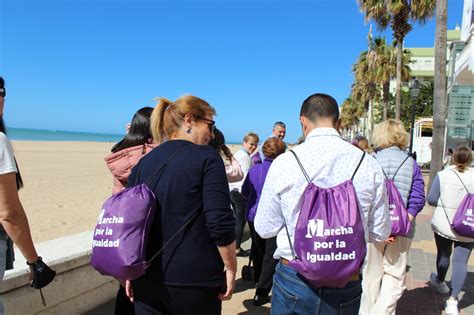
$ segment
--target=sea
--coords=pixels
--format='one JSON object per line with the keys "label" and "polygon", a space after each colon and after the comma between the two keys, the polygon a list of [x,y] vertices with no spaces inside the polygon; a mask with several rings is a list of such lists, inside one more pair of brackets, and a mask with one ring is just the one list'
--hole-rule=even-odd
{"label": "sea", "polygon": [[104,142],[115,143],[121,140],[125,135],[100,133],[80,132],[53,130],[30,129],[26,128],[20,128],[8,127],[7,130],[8,138],[11,140],[43,141],[79,141],[100,142]]}

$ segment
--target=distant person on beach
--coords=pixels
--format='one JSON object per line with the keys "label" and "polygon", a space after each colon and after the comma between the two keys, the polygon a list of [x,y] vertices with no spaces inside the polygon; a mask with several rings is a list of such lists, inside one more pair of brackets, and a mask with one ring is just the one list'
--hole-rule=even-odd
{"label": "distant person on beach", "polygon": [[226,172],[228,182],[231,183],[240,181],[244,179],[242,169],[230,150],[225,143],[225,138],[222,132],[218,128],[214,128],[214,138],[210,141],[210,145],[217,150],[223,160]]}
{"label": "distant person on beach", "polygon": [[[133,167],[138,163],[140,159],[152,150],[157,145],[154,145],[150,128],[150,119],[153,109],[152,107],[143,107],[136,112],[133,117],[125,137],[112,147],[111,151],[112,153],[105,157],[105,162],[113,177],[113,183],[112,194],[117,193],[124,189],[127,184],[129,176]],[[125,315],[134,314],[134,307],[126,295],[123,281],[120,286],[116,296],[115,311],[116,315],[121,314]]]}
{"label": "distant person on beach", "polygon": [[[236,220],[235,232],[236,236],[236,240],[237,256],[242,257],[248,256],[249,253],[240,247],[246,222],[245,217],[245,212],[247,200],[241,195],[241,190],[244,180],[243,180],[229,184],[230,196],[233,209]],[[241,148],[233,155],[241,167],[245,179],[245,177],[252,166],[252,164],[250,156],[256,151],[258,145],[259,139],[258,135],[252,132],[250,132],[244,136]]]}
{"label": "distant person on beach", "polygon": [[[467,275],[467,266],[471,252],[474,246],[474,238],[462,236],[456,233],[451,227],[454,217],[461,202],[467,194],[474,192],[474,168],[470,166],[472,162],[472,152],[470,148],[466,146],[460,146],[455,149],[452,155],[451,164],[437,174],[433,182],[427,198],[429,204],[436,207],[433,214],[431,224],[434,235],[437,251],[436,265],[437,273],[432,273],[430,277],[430,282],[439,294],[450,294],[450,298],[446,301],[445,314],[459,314],[458,305],[459,295],[464,285]],[[446,283],[446,276],[450,265],[451,255],[453,256],[452,263],[451,290]]]}
{"label": "distant person on beach", "polygon": [[368,244],[367,260],[363,275],[363,291],[360,314],[395,314],[397,303],[406,288],[406,269],[411,243],[415,233],[415,218],[425,205],[424,181],[420,168],[414,159],[408,156],[404,151],[407,145],[408,135],[401,121],[389,119],[375,126],[372,139],[373,144],[378,150],[375,158],[381,166],[386,178],[393,180],[396,188],[400,194],[411,224],[410,232],[405,236],[399,235],[395,236],[391,235],[385,242],[373,242]]}
{"label": "distant person on beach", "polygon": [[[275,137],[280,139],[283,141],[285,137],[286,133],[286,125],[283,121],[278,121],[274,123],[271,135],[267,138],[270,138]],[[261,149],[257,151],[252,155],[251,156],[253,164],[257,164],[262,162],[264,155],[262,148],[259,148]],[[286,144],[285,142],[285,146],[286,148]]]}
{"label": "distant person on beach", "polygon": [[254,225],[254,221],[266,176],[273,160],[286,151],[285,145],[280,138],[274,137],[266,140],[263,145],[264,159],[262,163],[252,166],[245,179],[242,189],[242,195],[247,199],[246,214],[246,218],[249,224],[252,237],[251,255],[254,266],[254,280],[256,287],[256,291],[253,302],[255,306],[260,306],[270,301],[269,296],[272,286],[274,271],[278,260],[274,259],[273,255],[277,247],[276,242],[276,236],[266,240],[261,238],[255,231]]}
{"label": "distant person on beach", "polygon": [[[156,184],[151,187],[157,201],[157,208],[147,245],[147,257],[154,255],[179,231],[177,235],[150,266],[142,277],[126,283],[127,295],[134,300],[136,314],[221,314],[222,301],[231,299],[234,290],[237,265],[235,245],[235,221],[230,205],[228,185],[223,161],[215,149],[208,145],[213,137],[215,109],[205,101],[195,96],[186,95],[173,102],[164,98],[160,98],[151,116],[151,127],[153,138],[159,146],[142,158],[137,166],[132,170],[127,187],[132,187],[143,183],[158,167],[165,165]],[[184,230],[179,232],[186,222],[191,222]]]}
{"label": "distant person on beach", "polygon": [[124,189],[127,184],[131,170],[145,154],[149,153],[156,146],[153,141],[150,129],[150,119],[153,108],[151,107],[143,107],[134,114],[129,131],[125,136],[125,137],[112,147],[111,151],[112,153],[105,157],[106,164],[113,176],[113,186],[112,193],[116,193]]}
{"label": "distant person on beach", "polygon": [[[302,260],[295,258],[295,237],[299,237],[300,241],[305,239],[306,227],[302,217],[300,233],[295,233],[303,207],[302,200],[310,203],[309,195],[316,199],[312,192],[324,190],[321,194],[331,194],[331,190],[336,190],[348,197],[350,192],[352,206],[348,210],[358,212],[346,215],[355,218],[362,218],[360,223],[370,241],[383,241],[390,235],[390,220],[385,195],[385,189],[382,170],[375,160],[341,138],[338,131],[340,125],[338,105],[334,98],[325,94],[313,94],[303,102],[300,112],[300,120],[305,138],[304,142],[274,160],[267,175],[254,222],[256,232],[265,239],[277,236],[277,248],[273,257],[280,260],[276,268],[272,296],[272,314],[358,314],[361,292],[361,265],[355,266],[357,270],[353,273],[344,287],[316,287],[302,277],[292,266]],[[324,200],[324,206],[319,207],[315,205],[313,209],[320,211],[330,208],[335,211],[339,211]],[[352,254],[360,260],[365,253],[365,245],[358,248],[362,251]],[[332,271],[327,274],[321,273],[319,277],[333,277]],[[357,236],[359,240],[364,240],[364,234],[361,230]],[[310,236],[307,241],[313,243],[318,240]],[[324,234],[318,229],[313,229],[314,234]],[[316,260],[314,264],[329,266]],[[324,220],[319,220],[318,225],[324,225]],[[339,261],[331,261],[333,265]]]}
{"label": "distant person on beach", "polygon": [[274,125],[272,130],[272,134],[271,137],[276,137],[282,140],[283,141],[285,137],[286,133],[286,124],[280,121],[276,121]]}
{"label": "distant person on beach", "polygon": [[[6,130],[3,117],[6,93],[4,78],[0,77],[0,286],[4,276],[5,270],[13,269],[14,256],[13,247],[13,242],[18,247],[30,266],[30,277],[35,280],[35,273],[38,265],[49,274],[43,276],[49,282],[53,280],[54,274],[50,273],[49,268],[43,268],[41,257],[39,257],[33,243],[27,217],[19,198],[18,192],[23,186],[22,178],[14,156],[13,148],[9,140],[6,135]],[[4,306],[0,297],[0,315],[3,315],[5,311]]]}

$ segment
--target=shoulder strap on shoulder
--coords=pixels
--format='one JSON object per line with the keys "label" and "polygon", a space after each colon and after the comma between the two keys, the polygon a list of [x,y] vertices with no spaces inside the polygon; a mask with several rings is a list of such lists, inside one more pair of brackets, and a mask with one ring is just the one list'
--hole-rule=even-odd
{"label": "shoulder strap on shoulder", "polygon": [[180,146],[169,156],[169,157],[164,164],[160,167],[150,176],[147,179],[144,183],[144,184],[151,185],[157,176],[157,175],[161,173],[161,172],[172,158],[186,145],[184,144]]}
{"label": "shoulder strap on shoulder", "polygon": [[397,169],[392,177],[392,179],[394,179],[398,172],[406,161],[408,160],[410,156],[407,156],[400,165]]}
{"label": "shoulder strap on shoulder", "polygon": [[363,161],[366,154],[365,153],[364,151],[362,154],[362,156],[355,170],[354,171],[353,175],[351,176],[351,180],[353,180],[359,168],[362,163],[362,161]]}
{"label": "shoulder strap on shoulder", "polygon": [[467,187],[462,180],[455,170],[452,170],[453,172],[458,178],[464,187],[468,194],[470,193],[470,192]]}
{"label": "shoulder strap on shoulder", "polygon": [[293,150],[290,150],[290,151],[294,156],[300,167],[305,177],[309,184],[310,182],[311,184],[311,180],[304,168],[302,164],[296,154]]}

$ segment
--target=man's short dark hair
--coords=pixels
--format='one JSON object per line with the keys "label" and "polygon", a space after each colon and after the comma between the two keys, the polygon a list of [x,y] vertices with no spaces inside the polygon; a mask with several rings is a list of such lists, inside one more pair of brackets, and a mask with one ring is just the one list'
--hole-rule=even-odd
{"label": "man's short dark hair", "polygon": [[276,122],[275,123],[273,127],[273,129],[278,126],[283,127],[281,128],[286,128],[285,122],[284,124],[282,121],[278,121]]}
{"label": "man's short dark hair", "polygon": [[320,93],[316,93],[308,97],[303,103],[300,112],[300,116],[307,117],[311,122],[316,122],[318,118],[331,118],[334,123],[338,122],[339,116],[339,108],[337,102],[334,98],[329,95]]}

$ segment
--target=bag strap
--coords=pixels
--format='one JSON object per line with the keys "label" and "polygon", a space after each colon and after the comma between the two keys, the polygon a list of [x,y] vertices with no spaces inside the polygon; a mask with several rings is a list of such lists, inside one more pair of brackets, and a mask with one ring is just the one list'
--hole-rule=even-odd
{"label": "bag strap", "polygon": [[179,234],[196,218],[200,212],[198,209],[193,215],[186,223],[182,225],[180,229],[167,241],[155,255],[153,255],[151,259],[146,263],[148,267],[156,257],[158,257],[159,254],[163,252],[163,251]]}
{"label": "bag strap", "polygon": [[445,214],[447,220],[450,225],[452,224],[450,221],[448,215],[447,217],[447,213],[443,202],[442,203],[441,195],[440,193],[439,199],[441,203],[441,205]]}
{"label": "bag strap", "polygon": [[457,173],[456,171],[452,170],[453,172],[458,178],[461,182],[468,194],[470,194],[470,192],[467,187],[464,183],[460,177]]}
{"label": "bag strap", "polygon": [[398,172],[406,161],[407,161],[410,156],[407,155],[407,156],[400,165],[397,169],[392,177],[392,181],[394,179]]}
{"label": "bag strap", "polygon": [[300,167],[300,168],[302,171],[305,177],[309,184],[310,182],[311,184],[311,180],[304,168],[301,162],[296,154],[293,150],[290,150],[290,151],[294,156]]}
{"label": "bag strap", "polygon": [[292,244],[288,229],[285,218],[284,217],[282,212],[282,217],[284,221],[284,224],[290,247],[293,260],[295,260],[297,259],[294,248]]}
{"label": "bag strap", "polygon": [[[200,211],[198,209],[193,215],[171,238],[167,241],[155,255],[153,255],[151,259],[147,262],[146,263],[146,268],[148,268],[151,263],[182,231],[196,218]],[[148,177],[144,184],[150,186],[151,184],[155,179],[167,165],[170,160],[186,145],[184,144],[180,146],[168,157],[168,158],[162,166],[156,170],[153,174]]]}
{"label": "bag strap", "polygon": [[154,178],[158,176],[157,175],[161,174],[161,172],[175,155],[186,145],[184,144],[183,144],[177,148],[169,157],[161,167],[156,170],[153,174],[148,177],[144,183],[145,184],[149,186],[151,186],[151,185],[156,178]]}
{"label": "bag strap", "polygon": [[366,154],[365,153],[364,151],[362,154],[362,156],[353,174],[351,178],[351,182],[353,180],[359,168],[363,161]]}

